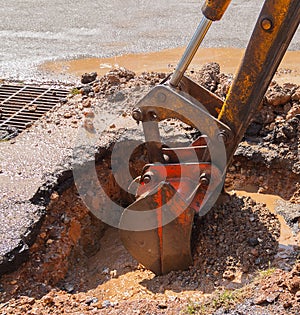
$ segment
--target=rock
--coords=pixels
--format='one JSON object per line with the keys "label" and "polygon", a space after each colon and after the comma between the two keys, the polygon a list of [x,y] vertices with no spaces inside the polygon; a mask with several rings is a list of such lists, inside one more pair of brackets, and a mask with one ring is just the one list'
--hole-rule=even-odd
{"label": "rock", "polygon": [[300,263],[297,263],[293,268],[291,273],[292,273],[293,276],[296,275],[300,276]]}
{"label": "rock", "polygon": [[120,102],[125,100],[125,96],[123,92],[119,91],[115,93],[109,97],[109,100],[113,102]]}
{"label": "rock", "polygon": [[231,281],[232,280],[236,277],[235,276],[233,272],[229,270],[226,270],[223,274],[223,278]]}
{"label": "rock", "polygon": [[84,108],[87,108],[91,107],[91,100],[89,99],[87,99],[83,101],[82,104]]}
{"label": "rock", "polygon": [[256,298],[255,298],[253,302],[255,303],[253,304],[260,305],[266,302],[267,296],[265,294],[261,294]]}
{"label": "rock", "polygon": [[54,201],[59,199],[59,194],[57,192],[53,192],[50,197],[51,200]]}
{"label": "rock", "polygon": [[116,278],[117,276],[117,270],[111,270],[110,273],[111,278]]}
{"label": "rock", "polygon": [[[276,206],[276,212],[283,216],[289,226],[293,227],[294,223],[298,221],[300,217],[300,205],[286,201],[282,200],[278,200],[278,202]],[[298,165],[300,169],[300,162],[298,162]],[[299,173],[300,175],[300,171],[299,169]],[[295,165],[297,164],[296,162]]]}
{"label": "rock", "polygon": [[92,72],[90,73],[84,73],[81,78],[81,83],[83,84],[87,84],[92,82],[96,80],[98,74],[96,73],[98,72]]}
{"label": "rock", "polygon": [[33,105],[35,104],[31,105],[27,105],[29,106],[27,108],[29,112],[35,112],[37,109],[37,105]]}
{"label": "rock", "polygon": [[257,249],[256,248],[252,248],[254,249],[251,249],[250,253],[255,257],[258,257],[259,255],[259,253]]}
{"label": "rock", "polygon": [[266,94],[266,97],[267,103],[273,106],[277,106],[286,104],[287,103],[291,100],[291,96],[289,93],[285,92],[283,88],[278,85],[275,85],[270,88]]}
{"label": "rock", "polygon": [[64,114],[64,118],[68,119],[72,117],[72,113],[70,111],[66,111]]}
{"label": "rock", "polygon": [[33,124],[33,122],[29,122],[25,124],[25,128],[30,128]]}
{"label": "rock", "polygon": [[255,265],[258,265],[262,263],[262,259],[260,257],[255,260]]}
{"label": "rock", "polygon": [[281,127],[283,128],[281,129],[283,133],[287,139],[291,139],[297,136],[297,128],[295,128],[290,124],[288,123]]}
{"label": "rock", "polygon": [[283,109],[286,114],[292,107],[291,103],[288,103],[284,105]]}
{"label": "rock", "polygon": [[250,136],[254,136],[258,135],[258,134],[262,128],[262,124],[256,122],[252,122],[249,126],[246,131],[246,135]]}
{"label": "rock", "polygon": [[294,92],[296,89],[297,91],[298,85],[294,83],[289,83],[289,82],[287,83],[283,83],[283,86],[284,90],[291,90],[291,92]]}
{"label": "rock", "polygon": [[54,302],[54,301],[52,297],[50,296],[46,296],[48,295],[44,296],[41,300],[41,301],[44,305],[49,306],[55,303]]}
{"label": "rock", "polygon": [[109,274],[109,270],[110,271],[108,267],[104,267],[102,271],[102,274],[106,274],[105,275]]}
{"label": "rock", "polygon": [[290,308],[293,304],[294,303],[290,300],[285,301],[283,302],[283,306],[285,309]]}
{"label": "rock", "polygon": [[115,74],[110,74],[110,72],[107,76],[107,78],[110,84],[115,85],[121,84],[120,83],[120,78]]}
{"label": "rock", "polygon": [[300,303],[300,290],[296,292],[295,297],[298,303],[299,301]]}
{"label": "rock", "polygon": [[112,304],[109,300],[105,300],[104,302],[103,300],[102,307],[107,308],[112,306]]}
{"label": "rock", "polygon": [[73,292],[74,290],[74,286],[75,285],[71,284],[68,283],[64,285],[65,290],[69,293]]}
{"label": "rock", "polygon": [[169,307],[164,303],[159,303],[158,308],[161,309],[166,309]]}
{"label": "rock", "polygon": [[66,98],[61,98],[60,101],[61,104],[66,104],[68,101],[68,99]]}
{"label": "rock", "polygon": [[288,120],[293,118],[300,114],[300,105],[294,105],[288,112],[286,116],[287,121]]}
{"label": "rock", "polygon": [[94,86],[93,89],[94,93],[96,93],[96,94],[100,92],[100,86],[98,85]]}
{"label": "rock", "polygon": [[88,98],[86,97],[90,94],[89,93],[93,92],[93,88],[91,86],[87,85],[85,86],[84,86],[80,89],[81,95],[82,93],[83,97]]}
{"label": "rock", "polygon": [[259,243],[258,239],[256,238],[249,238],[247,241],[250,246],[254,247],[258,245]]}
{"label": "rock", "polygon": [[300,99],[300,87],[292,94],[291,99],[294,101],[299,101]]}
{"label": "rock", "polygon": [[73,243],[76,244],[80,238],[81,236],[81,225],[79,221],[75,219],[72,219],[70,225],[69,229],[68,234]]}
{"label": "rock", "polygon": [[270,293],[266,298],[266,300],[268,303],[272,303],[279,297],[280,293],[281,292],[272,292],[274,293]]}
{"label": "rock", "polygon": [[296,294],[299,290],[300,292],[300,277],[298,276],[294,276],[288,283],[287,285],[288,289],[291,293]]}
{"label": "rock", "polygon": [[219,83],[215,92],[217,95],[224,99],[226,96],[228,92],[233,80],[233,76],[221,73],[221,74],[218,75]]}
{"label": "rock", "polygon": [[98,298],[94,297],[90,297],[92,298],[88,298],[85,300],[85,304],[89,305],[94,304],[98,302]]}
{"label": "rock", "polygon": [[273,293],[265,294],[267,293],[262,293],[260,296],[255,299],[254,298],[254,303],[258,305],[259,305],[263,304],[267,302],[268,303],[272,303],[279,297],[280,293],[281,292],[271,292]]}
{"label": "rock", "polygon": [[91,118],[95,117],[95,115],[92,109],[86,109],[83,111],[83,115],[86,117]]}
{"label": "rock", "polygon": [[[216,91],[219,81],[218,75],[220,74],[220,65],[214,62],[207,64],[203,66],[197,75],[197,79],[198,83],[207,89],[213,92]],[[224,93],[224,90],[219,92]]]}
{"label": "rock", "polygon": [[85,118],[83,122],[83,127],[89,132],[94,132],[95,130],[93,123],[93,122],[90,117],[85,117]]}

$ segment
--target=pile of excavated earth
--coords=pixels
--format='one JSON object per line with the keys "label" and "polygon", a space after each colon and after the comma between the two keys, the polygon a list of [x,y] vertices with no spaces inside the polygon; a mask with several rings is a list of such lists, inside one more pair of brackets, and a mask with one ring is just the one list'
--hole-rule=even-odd
{"label": "pile of excavated earth", "polygon": [[[238,148],[225,180],[226,193],[206,215],[195,219],[192,236],[193,264],[188,270],[171,272],[162,276],[156,276],[133,259],[127,252],[120,241],[118,230],[105,224],[89,211],[80,196],[71,176],[72,165],[67,159],[71,154],[71,143],[76,143],[76,132],[80,127],[91,133],[95,116],[100,117],[107,127],[96,144],[95,160],[98,179],[107,195],[117,203],[125,207],[132,201],[132,196],[117,185],[113,176],[110,158],[114,143],[129,138],[142,136],[139,126],[131,119],[130,114],[137,101],[153,87],[166,77],[166,73],[145,73],[138,75],[123,68],[115,68],[99,79],[95,73],[85,74],[80,85],[72,89],[69,96],[23,134],[10,141],[20,142],[43,136],[58,139],[64,134],[68,149],[63,157],[56,155],[62,166],[57,165],[39,181],[32,203],[41,207],[41,214],[31,239],[26,257],[12,268],[8,268],[7,256],[3,255],[2,262],[8,272],[2,275],[0,281],[0,314],[7,314],[233,314],[300,314],[300,205],[300,162],[299,158],[300,142],[300,87],[294,84],[287,83],[282,86],[272,82],[257,113]],[[218,63],[206,64],[200,71],[193,71],[188,74],[191,78],[224,99],[234,77],[221,73]],[[167,121],[162,126],[164,138],[177,138],[179,143],[185,143],[193,139],[193,130],[179,121]],[[131,173],[137,176],[147,161],[146,147],[140,146],[130,158]],[[271,210],[268,202],[259,202],[242,191],[276,196],[276,202]],[[90,202],[97,208],[106,208],[96,196],[90,196]],[[283,232],[288,232],[289,238],[283,239]],[[7,169],[2,164],[3,172]]]}

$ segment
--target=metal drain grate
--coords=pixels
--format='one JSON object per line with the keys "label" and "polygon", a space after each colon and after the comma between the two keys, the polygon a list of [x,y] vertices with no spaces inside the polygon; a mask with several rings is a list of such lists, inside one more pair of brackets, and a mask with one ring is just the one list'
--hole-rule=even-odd
{"label": "metal drain grate", "polygon": [[66,97],[69,92],[68,90],[28,86],[12,85],[0,85],[0,130],[4,131],[8,129],[14,129],[18,133],[25,129],[56,105],[61,99]]}

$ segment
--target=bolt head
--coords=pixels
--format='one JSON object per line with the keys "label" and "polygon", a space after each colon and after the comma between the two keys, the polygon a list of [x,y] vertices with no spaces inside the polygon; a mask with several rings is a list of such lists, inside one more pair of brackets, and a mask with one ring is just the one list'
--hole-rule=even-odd
{"label": "bolt head", "polygon": [[132,113],[133,120],[134,119],[137,121],[141,121],[142,119],[142,113],[140,109],[134,109]]}
{"label": "bolt head", "polygon": [[151,182],[151,176],[149,174],[145,174],[142,179],[142,182],[145,184],[147,184]]}
{"label": "bolt head", "polygon": [[201,185],[206,186],[209,184],[209,180],[208,176],[204,173],[202,175],[201,173],[200,180]]}
{"label": "bolt head", "polygon": [[217,136],[219,142],[224,142],[225,144],[228,140],[228,136],[227,133],[223,130],[219,132]]}
{"label": "bolt head", "polygon": [[261,22],[261,27],[266,31],[270,30],[272,27],[272,23],[270,19],[266,18],[264,18]]}
{"label": "bolt head", "polygon": [[158,92],[157,98],[159,102],[164,103],[166,100],[166,95],[164,93],[160,92],[159,94]]}

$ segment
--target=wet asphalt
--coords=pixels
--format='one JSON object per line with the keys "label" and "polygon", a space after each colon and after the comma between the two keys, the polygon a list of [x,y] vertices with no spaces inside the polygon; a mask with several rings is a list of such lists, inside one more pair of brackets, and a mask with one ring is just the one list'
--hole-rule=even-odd
{"label": "wet asphalt", "polygon": [[[170,0],[151,1],[141,0],[68,0],[64,1],[54,0],[25,0],[3,1],[0,7],[0,78],[28,79],[33,76],[43,79],[44,74],[38,72],[35,66],[46,61],[87,57],[105,57],[127,53],[131,53],[155,51],[186,45],[190,39],[201,18],[201,8],[203,1],[187,0],[182,1]],[[249,38],[262,5],[263,0],[233,0],[221,22],[214,23],[204,41],[203,46],[208,47],[245,47]],[[298,31],[290,46],[292,50],[300,50],[300,32]]]}

